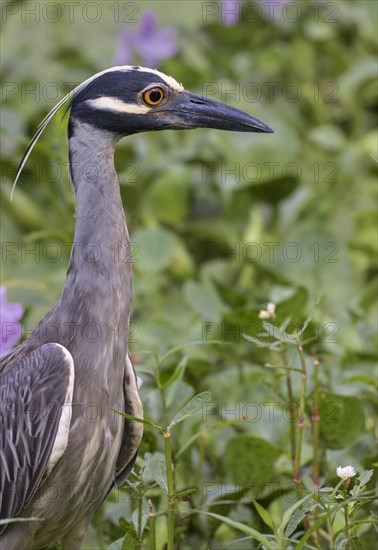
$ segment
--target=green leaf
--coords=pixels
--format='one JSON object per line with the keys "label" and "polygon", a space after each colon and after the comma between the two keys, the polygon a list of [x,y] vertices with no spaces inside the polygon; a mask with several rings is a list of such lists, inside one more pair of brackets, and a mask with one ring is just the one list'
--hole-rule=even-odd
{"label": "green leaf", "polygon": [[111,543],[107,548],[107,550],[123,550],[123,545],[124,537],[120,538]]}
{"label": "green leaf", "polygon": [[189,174],[188,170],[182,166],[173,166],[167,170],[159,177],[155,180],[143,198],[142,196],[144,214],[159,220],[160,222],[175,225],[182,223],[185,219],[187,215],[189,206],[189,193],[190,189]]}
{"label": "green leaf", "polygon": [[314,532],[323,524],[326,519],[326,515],[324,514],[312,524],[302,537],[295,548],[297,549],[295,550],[301,550],[305,548],[305,544],[312,534]]}
{"label": "green leaf", "polygon": [[188,356],[184,356],[177,367],[174,371],[172,376],[169,379],[169,383],[164,382],[163,388],[167,387],[166,384],[169,386],[166,393],[166,404],[169,408],[172,404],[182,381],[186,368],[188,360]]}
{"label": "green leaf", "polygon": [[366,57],[359,60],[349,67],[349,68],[342,76],[339,81],[340,91],[340,96],[346,101],[354,105],[356,94],[362,87],[367,85],[368,81],[376,78],[377,70],[377,62],[376,58],[372,56],[373,57]]}
{"label": "green leaf", "polygon": [[242,523],[233,520],[227,517],[218,514],[207,512],[200,512],[200,513],[214,518],[228,525],[233,528],[241,531],[262,544],[264,544],[267,550],[277,550],[277,545],[273,542],[266,536],[263,535],[256,530]]}
{"label": "green leaf", "polygon": [[[285,341],[286,337],[286,333],[284,332],[283,331],[281,327],[277,327],[271,323],[267,321],[263,321],[263,326],[267,334],[272,336],[273,337],[278,341],[282,342]],[[289,319],[284,325],[284,327],[288,327],[287,326]]]}
{"label": "green leaf", "polygon": [[164,382],[160,384],[161,389],[165,389],[169,386],[180,377],[181,378],[185,370],[188,360],[188,356],[184,356],[177,367],[175,368],[174,369],[172,373]]}
{"label": "green leaf", "polygon": [[364,430],[365,423],[364,412],[362,408],[361,402],[357,397],[340,395],[322,391],[319,395],[320,429],[320,441],[323,446],[330,449],[343,449],[354,443]]}
{"label": "green leaf", "polygon": [[126,533],[131,534],[135,539],[136,537],[136,533],[134,525],[129,522],[122,516],[121,516],[118,521],[119,525],[123,530]]}
{"label": "green leaf", "polygon": [[356,536],[346,538],[345,536],[341,535],[336,539],[335,546],[335,550],[365,550],[366,546],[363,544],[361,542]]}
{"label": "green leaf", "polygon": [[189,281],[184,287],[184,291],[187,301],[204,321],[213,322],[218,322],[224,312],[228,311],[228,306],[222,301],[213,284],[208,281],[202,282]]}
{"label": "green leaf", "polygon": [[222,324],[223,332],[220,336],[226,341],[228,340],[232,342],[239,342],[242,336],[254,339],[257,339],[262,330],[262,321],[258,318],[259,311],[248,308],[237,307],[228,312],[225,313],[222,318]]}
{"label": "green leaf", "polygon": [[289,521],[285,530],[285,534],[288,538],[289,537],[293,534],[297,527],[302,521],[306,516],[306,511],[302,509],[298,509],[296,510],[295,510]]}
{"label": "green leaf", "polygon": [[345,136],[342,130],[336,126],[330,124],[316,127],[311,130],[308,137],[313,144],[317,145],[319,149],[323,149],[333,151],[338,151],[342,148],[345,143]]}
{"label": "green leaf", "polygon": [[137,541],[135,537],[131,536],[130,534],[126,534],[122,542],[122,550],[136,550],[136,545]]}
{"label": "green leaf", "polygon": [[211,401],[212,396],[210,391],[205,391],[195,396],[181,409],[180,409],[172,419],[167,429],[169,430],[175,425],[187,418],[191,416],[202,408],[204,403]]}
{"label": "green leaf", "polygon": [[366,547],[365,546],[360,540],[357,536],[354,536],[348,539],[348,550],[365,550]]}
{"label": "green leaf", "polygon": [[260,487],[271,480],[273,464],[281,453],[280,449],[261,438],[253,436],[249,434],[241,434],[229,440],[225,450],[224,459],[226,469],[233,482],[242,486],[257,485]]}
{"label": "green leaf", "polygon": [[372,469],[370,470],[366,470],[362,472],[358,478],[358,479],[360,482],[360,487],[364,487],[369,481],[373,475],[374,474],[374,470]]}
{"label": "green leaf", "polygon": [[276,532],[276,528],[272,518],[268,512],[268,511],[263,508],[257,501],[253,501],[253,504],[257,512],[266,525],[270,527],[273,531],[274,532]]}
{"label": "green leaf", "polygon": [[111,408],[109,409],[113,411],[128,419],[129,420],[141,423],[145,425],[149,425],[162,432],[164,431],[164,428],[147,419],[136,417],[132,415],[130,415],[121,411],[116,410],[116,409]]}
{"label": "green leaf", "polygon": [[276,314],[278,322],[282,322],[289,318],[297,329],[301,328],[301,323],[305,315],[305,308],[308,298],[308,293],[304,288],[299,288],[291,297],[279,303],[276,308]]}
{"label": "green leaf", "polygon": [[157,452],[153,454],[146,453],[144,457],[147,463],[143,472],[143,480],[146,481],[154,480],[168,496],[167,473],[165,459],[164,454]]}
{"label": "green leaf", "polygon": [[175,499],[182,500],[187,500],[186,496],[187,497],[191,494],[198,491],[197,490],[196,488],[190,488],[185,490],[184,490],[175,494],[174,497]]}
{"label": "green leaf", "polygon": [[150,274],[154,274],[160,272],[168,266],[173,255],[175,246],[175,238],[171,232],[165,229],[158,227],[153,228],[146,228],[138,230],[133,234],[132,241],[134,247],[135,255],[134,261],[137,269]]}
{"label": "green leaf", "polygon": [[319,506],[317,502],[312,499],[308,499],[308,500],[304,502],[300,508],[297,508],[291,516],[285,530],[285,534],[288,538],[293,534],[299,524],[305,517],[309,511],[313,511],[317,506]]}
{"label": "green leaf", "polygon": [[283,515],[281,523],[278,529],[279,536],[280,535],[282,535],[292,516],[294,512],[308,500],[312,498],[312,495],[307,495],[298,501],[288,509],[287,509]]}

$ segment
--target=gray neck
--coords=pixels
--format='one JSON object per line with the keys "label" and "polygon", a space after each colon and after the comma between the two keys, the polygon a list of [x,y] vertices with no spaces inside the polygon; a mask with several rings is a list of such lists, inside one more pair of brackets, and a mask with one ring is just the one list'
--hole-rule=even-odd
{"label": "gray neck", "polygon": [[84,123],[76,124],[76,120],[71,120],[73,132],[69,140],[71,175],[77,200],[76,225],[74,240],[66,281],[60,302],[73,307],[77,312],[79,303],[83,304],[84,314],[88,319],[99,316],[119,322],[130,315],[131,285],[131,270],[130,245],[120,193],[118,181],[114,166],[114,152],[117,139],[113,134],[93,127]]}

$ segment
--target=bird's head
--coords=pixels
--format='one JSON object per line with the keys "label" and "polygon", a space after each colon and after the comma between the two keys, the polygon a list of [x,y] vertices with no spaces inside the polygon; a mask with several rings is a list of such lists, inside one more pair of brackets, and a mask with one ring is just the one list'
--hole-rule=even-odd
{"label": "bird's head", "polygon": [[202,127],[245,132],[272,132],[271,128],[255,118],[239,110],[214,100],[188,92],[176,80],[158,71],[141,67],[124,66],[110,69],[94,76],[74,95],[71,106],[71,118],[122,136],[141,132],[168,129],[190,129]]}
{"label": "bird's head", "polygon": [[158,71],[137,66],[121,66],[108,69],[94,75],[75,88],[57,103],[40,124],[25,153],[18,168],[12,189],[12,194],[24,166],[34,146],[46,127],[60,108],[69,102],[71,109],[69,129],[71,134],[74,130],[76,121],[86,123],[94,127],[113,133],[117,138],[145,131],[153,131],[167,129],[192,129],[201,127],[233,131],[270,133],[274,131],[269,126],[248,114],[215,100],[188,92],[176,80]]}

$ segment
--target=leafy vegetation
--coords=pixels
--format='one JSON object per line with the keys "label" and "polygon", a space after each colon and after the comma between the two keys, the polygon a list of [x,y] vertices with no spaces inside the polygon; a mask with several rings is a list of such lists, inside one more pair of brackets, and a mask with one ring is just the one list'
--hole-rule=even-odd
{"label": "leafy vegetation", "polygon": [[[277,2],[273,16],[267,9],[269,2],[164,2],[90,3],[100,7],[98,20],[80,4],[69,19],[67,2],[54,2],[63,15],[56,22],[41,2],[3,2],[3,80],[1,226],[3,240],[1,277],[10,301],[22,302],[25,309],[23,324],[25,337],[58,298],[64,281],[74,229],[74,199],[67,175],[66,116],[60,115],[35,148],[11,202],[10,191],[15,170],[30,136],[47,111],[75,84],[113,63],[118,49],[117,32],[136,27],[145,10],[153,8],[161,25],[175,28],[179,52],[158,66],[191,90],[220,99],[253,114],[274,128],[275,135],[231,134],[207,130],[136,135],[121,142],[115,158],[133,247],[134,301],[130,345],[138,375],[143,379],[141,394],[145,409],[145,434],[134,472],[121,490],[114,491],[96,515],[83,548],[136,549],[254,549],[375,548],[373,495],[377,459],[374,435],[376,398],[376,169],[376,2]],[[336,467],[352,465],[358,474],[345,480],[337,478]],[[221,17],[227,3],[238,10],[238,22]],[[38,19],[22,9],[42,10]]]}

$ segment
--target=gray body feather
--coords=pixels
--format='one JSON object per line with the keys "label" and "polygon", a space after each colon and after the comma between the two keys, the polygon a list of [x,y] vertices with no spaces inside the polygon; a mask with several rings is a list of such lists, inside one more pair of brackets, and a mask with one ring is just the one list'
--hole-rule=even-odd
{"label": "gray body feather", "polygon": [[[131,268],[129,239],[113,160],[115,143],[114,136],[84,124],[77,127],[70,139],[71,167],[77,199],[76,227],[74,241],[65,285],[59,301],[41,322],[28,340],[0,361],[0,380],[15,381],[21,369],[25,377],[24,363],[34,363],[36,374],[60,371],[54,347],[49,351],[43,344],[57,342],[68,350],[74,361],[75,381],[72,402],[72,418],[66,450],[47,476],[47,457],[40,451],[33,468],[21,468],[18,473],[10,472],[11,481],[21,488],[20,500],[10,508],[18,516],[23,504],[22,517],[44,518],[39,522],[10,524],[0,539],[0,548],[5,550],[27,548],[31,540],[34,548],[42,547],[65,535],[67,548],[78,546],[89,521],[117,479],[123,479],[135,459],[142,433],[141,424],[130,422],[111,410],[116,409],[141,417],[143,413],[138,394],[135,374],[128,356],[128,331],[131,301]],[[56,402],[57,395],[65,396],[66,386],[62,375],[62,388],[56,395],[56,379],[48,389],[48,375],[40,380],[42,387],[37,391],[48,398],[50,394]],[[58,417],[50,430],[45,432],[45,455],[51,450],[57,428]],[[14,459],[1,456],[0,462],[3,480],[6,465],[12,464]],[[10,505],[2,483],[5,518]],[[0,426],[2,441],[10,438],[3,422]],[[25,420],[22,416],[17,419],[17,430],[23,429]],[[44,352],[43,365],[40,360],[42,345]],[[2,403],[6,396],[0,393]],[[24,489],[28,494],[27,498],[23,496]],[[38,423],[33,429],[40,430]]]}

